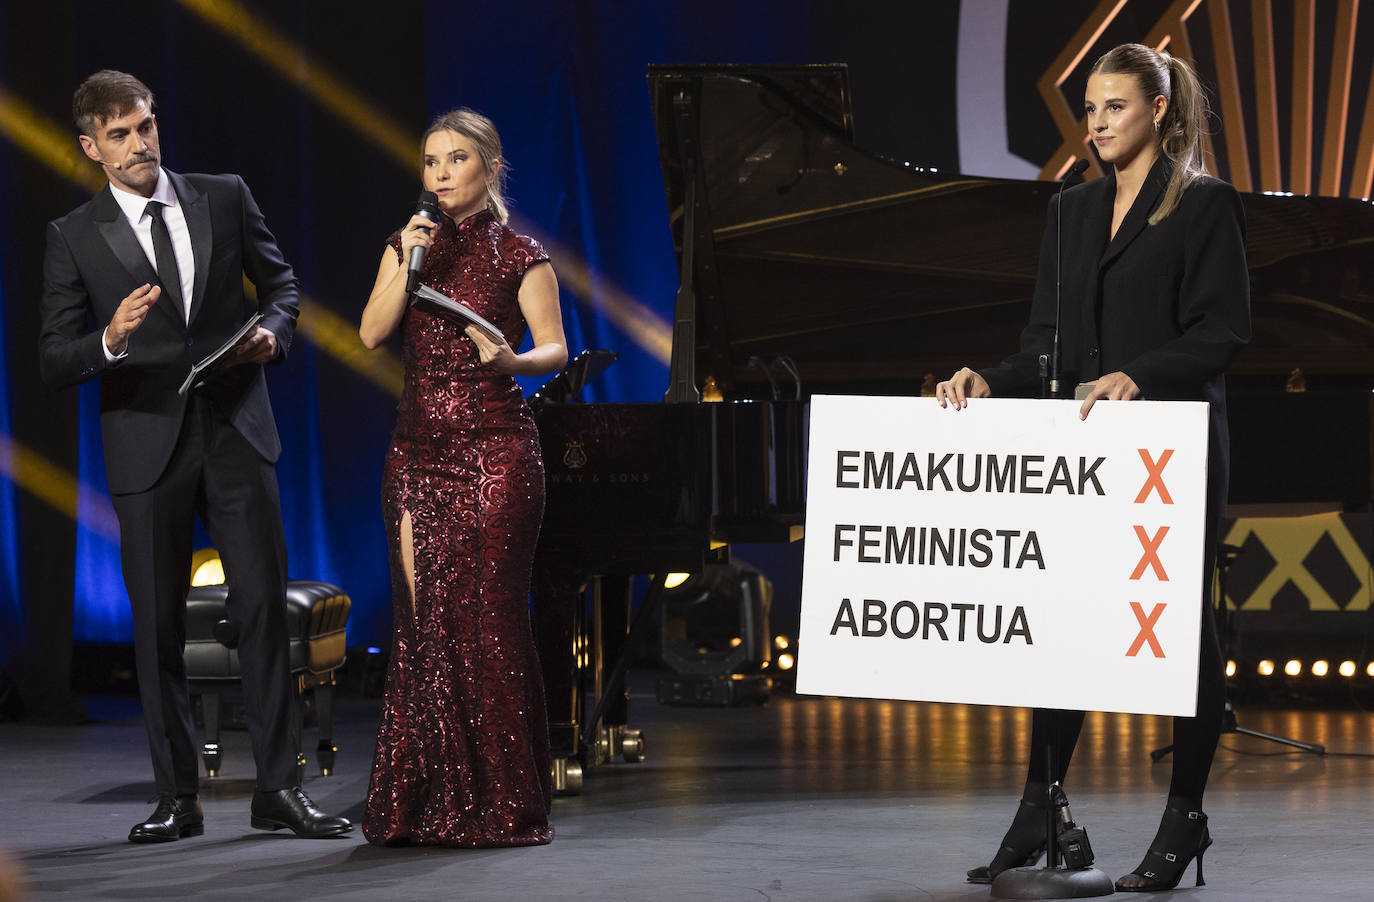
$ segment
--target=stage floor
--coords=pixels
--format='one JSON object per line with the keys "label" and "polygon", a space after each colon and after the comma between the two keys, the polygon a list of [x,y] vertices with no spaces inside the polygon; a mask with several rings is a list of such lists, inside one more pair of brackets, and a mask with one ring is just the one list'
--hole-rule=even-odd
{"label": "stage floor", "polygon": [[[551,846],[508,850],[380,849],[366,845],[357,831],[342,840],[308,841],[252,830],[247,823],[252,771],[245,732],[226,732],[223,775],[203,785],[206,835],[163,845],[132,845],[125,840],[129,827],[148,813],[153,788],[135,699],[88,698],[93,723],[76,728],[0,723],[0,844],[19,860],[35,899],[550,900],[866,900],[982,900],[990,890],[964,883],[965,869],[989,861],[1014,810],[1021,784],[1028,713],[1018,709],[779,696],[762,708],[663,708],[652,700],[652,675],[639,674],[630,720],[645,732],[649,752],[644,763],[611,765],[589,772],[582,795],[557,799],[552,817],[558,834]],[[1192,890],[1193,865],[1175,897],[1224,902],[1369,899],[1374,888],[1374,717],[1362,711],[1241,709],[1241,725],[1327,745],[1325,759],[1245,736],[1223,735],[1206,802],[1215,842],[1206,859],[1207,886]],[[1154,833],[1167,785],[1170,765],[1150,763],[1148,752],[1169,740],[1167,718],[1091,714],[1068,783],[1074,816],[1088,829],[1100,866],[1114,878],[1134,868]],[[378,709],[377,700],[344,699],[339,704],[336,775],[308,777],[306,788],[321,806],[356,819],[361,815]]]}

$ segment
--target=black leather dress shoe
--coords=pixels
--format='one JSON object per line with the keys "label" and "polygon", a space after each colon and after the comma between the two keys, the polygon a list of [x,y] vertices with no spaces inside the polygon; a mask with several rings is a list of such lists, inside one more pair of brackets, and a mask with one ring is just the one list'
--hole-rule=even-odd
{"label": "black leather dress shoe", "polygon": [[196,796],[175,797],[165,794],[160,799],[155,811],[147,820],[134,826],[131,830],[128,837],[131,842],[144,843],[171,842],[183,837],[202,835],[204,831],[202,810]]}
{"label": "black leather dress shoe", "polygon": [[254,793],[251,808],[251,824],[254,828],[266,830],[290,829],[298,836],[309,838],[325,838],[343,835],[351,831],[353,825],[347,819],[326,814],[320,811],[299,786],[270,792],[258,791]]}

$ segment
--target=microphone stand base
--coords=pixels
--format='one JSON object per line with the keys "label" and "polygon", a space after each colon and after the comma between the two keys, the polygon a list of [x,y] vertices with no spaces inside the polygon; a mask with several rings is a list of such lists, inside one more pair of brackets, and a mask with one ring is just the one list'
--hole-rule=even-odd
{"label": "microphone stand base", "polygon": [[1060,867],[1021,867],[1006,870],[997,876],[991,887],[991,896],[995,898],[1014,899],[1062,899],[1085,898],[1109,895],[1114,893],[1114,882],[1101,870],[1094,867],[1071,869]]}

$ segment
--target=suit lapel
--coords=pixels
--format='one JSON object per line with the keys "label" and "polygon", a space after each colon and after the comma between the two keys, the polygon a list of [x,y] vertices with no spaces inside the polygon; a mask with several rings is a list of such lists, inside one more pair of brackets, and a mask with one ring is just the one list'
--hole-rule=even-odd
{"label": "suit lapel", "polygon": [[1100,262],[1108,248],[1113,199],[1115,195],[1115,173],[1108,175],[1099,182],[1097,195],[1088,200],[1088,206],[1083,215],[1083,224],[1085,231],[1085,239],[1082,246],[1084,250],[1081,260],[1088,272],[1092,273],[1095,268],[1094,262]]}
{"label": "suit lapel", "polygon": [[113,253],[136,283],[158,284],[159,280],[156,271],[146,255],[126,217],[111,193],[113,189],[107,186],[94,197],[94,216],[100,233]]}
{"label": "suit lapel", "polygon": [[[1170,169],[1167,158],[1161,154],[1153,165],[1131,207],[1101,258],[1099,268],[1104,267],[1121,254],[1147,226],[1149,216],[1157,205],[1168,179]],[[1114,190],[1109,195],[1109,200],[1114,200]]]}
{"label": "suit lapel", "polygon": [[208,276],[213,238],[213,233],[208,198],[183,177],[175,173],[168,172],[186,220],[193,253],[194,269],[193,289],[189,314],[189,324],[194,324],[203,302]]}
{"label": "suit lapel", "polygon": [[[1082,301],[1081,320],[1082,335],[1090,342],[1090,348],[1098,345],[1098,313],[1100,302],[1099,262],[1107,248],[1115,189],[1114,172],[1083,190],[1086,209],[1082,210],[1083,239],[1074,243],[1082,250],[1075,261],[1074,282],[1079,288]],[[1079,372],[1080,379],[1087,382],[1101,375],[1096,369]],[[1080,361],[1082,367],[1090,367],[1097,358]]]}

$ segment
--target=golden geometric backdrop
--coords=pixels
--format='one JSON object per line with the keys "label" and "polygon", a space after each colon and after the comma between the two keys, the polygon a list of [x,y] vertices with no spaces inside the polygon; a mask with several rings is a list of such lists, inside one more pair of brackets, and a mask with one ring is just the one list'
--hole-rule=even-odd
{"label": "golden geometric backdrop", "polygon": [[[1230,182],[1239,190],[1369,198],[1374,177],[1374,74],[1370,84],[1352,84],[1357,57],[1356,26],[1361,9],[1360,0],[1218,0],[1174,0],[1148,31],[1142,42],[1196,61],[1189,28],[1206,28],[1214,55],[1216,112],[1225,125],[1222,148],[1207,140],[1208,167],[1215,172],[1216,154],[1224,154]],[[1087,158],[1095,175],[1102,175],[1092,154],[1087,151],[1086,121],[1079,113],[1081,98],[1066,97],[1062,86],[1075,73],[1111,23],[1127,8],[1129,0],[1102,0],[1036,84],[1064,142],[1042,169],[1041,178],[1060,178],[1077,158]],[[1281,3],[1292,16],[1291,34],[1275,34],[1275,8]],[[1243,80],[1237,62],[1237,47],[1243,44],[1251,51],[1253,74]],[[1329,41],[1318,46],[1317,15],[1335,17]],[[1276,53],[1280,40],[1292,58],[1291,72],[1279,73]],[[1233,25],[1232,10],[1249,5],[1249,29]],[[1359,134],[1354,162],[1347,175],[1346,151],[1350,135]],[[1316,121],[1315,91],[1325,86],[1323,121]],[[1290,98],[1290,116],[1280,122],[1280,95]],[[1246,138],[1251,119],[1258,138],[1253,147]],[[1287,172],[1283,171],[1281,149],[1286,144],[1289,154]],[[1320,135],[1321,159],[1314,157],[1314,135]],[[1374,48],[1359,48],[1366,59]]]}

